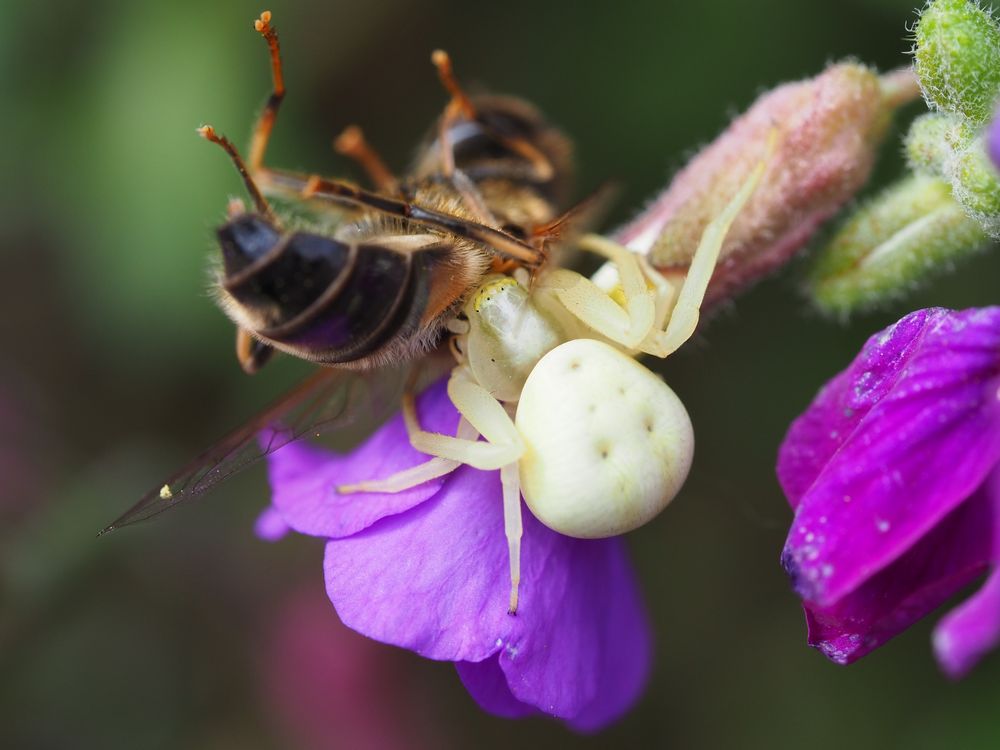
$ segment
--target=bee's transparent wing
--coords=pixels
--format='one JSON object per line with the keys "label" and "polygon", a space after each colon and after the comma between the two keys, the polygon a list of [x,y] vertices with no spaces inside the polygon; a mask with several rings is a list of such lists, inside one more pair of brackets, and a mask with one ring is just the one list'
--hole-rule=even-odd
{"label": "bee's transparent wing", "polygon": [[144,520],[202,495],[222,481],[250,466],[291,442],[310,436],[316,436],[344,427],[363,414],[368,418],[375,412],[386,412],[398,403],[398,394],[403,379],[400,372],[382,371],[377,375],[323,368],[314,374],[241,427],[232,432],[148,492],[131,508],[101,531],[101,534]]}

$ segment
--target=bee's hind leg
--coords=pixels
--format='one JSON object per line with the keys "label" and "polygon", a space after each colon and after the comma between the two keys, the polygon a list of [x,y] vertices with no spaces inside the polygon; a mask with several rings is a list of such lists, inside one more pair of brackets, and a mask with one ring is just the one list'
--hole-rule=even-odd
{"label": "bee's hind leg", "polygon": [[368,175],[376,189],[394,195],[400,195],[400,185],[398,180],[389,169],[376,150],[368,143],[360,127],[356,125],[349,125],[334,141],[334,149],[340,154],[354,160]]}
{"label": "bee's hind leg", "polygon": [[284,82],[280,48],[276,29],[270,25],[272,15],[270,11],[264,11],[254,23],[255,30],[260,33],[268,44],[272,73],[272,91],[254,126],[248,158],[248,166],[251,174],[255,174],[262,169],[266,150],[280,106],[286,92]]}
{"label": "bee's hind leg", "polygon": [[451,143],[450,132],[453,125],[461,119],[471,120],[475,118],[476,110],[467,94],[462,90],[454,76],[451,59],[446,51],[438,49],[432,53],[432,62],[437,70],[440,81],[451,97],[440,120],[439,127],[438,142],[442,167],[441,171],[447,177],[451,177],[455,169],[453,148]]}

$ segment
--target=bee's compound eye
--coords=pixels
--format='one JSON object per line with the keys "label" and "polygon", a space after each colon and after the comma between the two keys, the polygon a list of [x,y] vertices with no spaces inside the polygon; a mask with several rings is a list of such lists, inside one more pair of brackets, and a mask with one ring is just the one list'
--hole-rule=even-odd
{"label": "bee's compound eye", "polygon": [[572,537],[599,538],[620,534],[641,526],[657,515],[674,498],[686,479],[693,456],[693,431],[689,416],[675,393],[659,378],[631,358],[603,342],[581,339],[564,343],[542,358],[527,378],[518,406],[515,422],[528,448],[519,465],[524,500],[537,518],[554,530]]}
{"label": "bee's compound eye", "polygon": [[269,221],[259,214],[246,213],[240,215],[228,222],[217,230],[217,236],[220,244],[225,274],[230,277],[244,269],[268,253],[277,244],[281,234]]}

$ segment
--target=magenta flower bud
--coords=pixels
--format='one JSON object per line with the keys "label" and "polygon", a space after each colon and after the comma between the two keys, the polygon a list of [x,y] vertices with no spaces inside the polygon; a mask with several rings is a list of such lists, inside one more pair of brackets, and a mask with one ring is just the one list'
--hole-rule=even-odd
{"label": "magenta flower bud", "polygon": [[718,215],[766,153],[768,139],[776,132],[778,142],[757,190],[732,227],[724,245],[706,300],[707,304],[728,297],[787,262],[823,222],[832,216],[866,181],[894,109],[920,94],[912,73],[902,70],[882,77],[869,68],[852,62],[833,65],[815,78],[780,86],[763,96],[674,178],[669,188],[640,215],[616,234],[616,239],[631,248],[648,254],[654,265],[665,272],[686,270],[706,224]]}

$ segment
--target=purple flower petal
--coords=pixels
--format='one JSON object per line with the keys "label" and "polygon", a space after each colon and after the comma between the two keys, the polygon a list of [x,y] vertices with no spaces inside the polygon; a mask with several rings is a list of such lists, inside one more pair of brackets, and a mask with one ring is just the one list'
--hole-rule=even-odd
{"label": "purple flower petal", "polygon": [[920,311],[870,339],[853,365],[822,392],[813,407],[792,426],[780,453],[779,472],[793,502],[799,496],[797,512],[782,558],[800,596],[821,607],[829,607],[901,556],[975,490],[1000,458],[1000,307],[954,313],[942,310]]}
{"label": "purple flower petal", "polygon": [[[397,415],[349,455],[338,455],[305,442],[291,443],[272,454],[268,460],[273,505],[289,527],[303,534],[332,538],[352,535],[385,517],[410,509],[431,497],[440,489],[444,480],[437,479],[399,493],[371,493],[339,494],[335,488],[341,484],[382,478],[425,461],[429,458],[410,446],[401,414]],[[418,399],[417,406],[422,425],[426,430],[452,434],[457,430],[458,415],[447,396],[444,380],[425,390]]]}
{"label": "purple flower petal", "polygon": [[962,677],[973,668],[983,655],[1000,645],[1000,469],[994,469],[989,479],[970,502],[982,502],[989,505],[993,516],[982,524],[992,532],[991,556],[994,569],[981,588],[964,602],[952,610],[935,628],[933,639],[935,653],[940,665],[949,676],[956,679]]}
{"label": "purple flower petal", "polygon": [[261,512],[256,520],[254,528],[255,535],[264,541],[273,542],[278,541],[288,534],[290,529],[282,516],[272,506],[268,506]]}
{"label": "purple flower petal", "polygon": [[506,676],[499,664],[499,655],[495,655],[479,662],[461,661],[456,663],[456,668],[463,684],[475,701],[486,711],[502,718],[512,719],[521,718],[539,713],[538,709],[520,701],[513,696],[508,685]]}
{"label": "purple flower petal", "polygon": [[992,552],[995,504],[984,492],[978,492],[976,496],[958,507],[901,557],[829,607],[822,607],[807,601],[804,605],[807,621],[809,643],[837,663],[848,664],[862,657],[918,621],[983,572],[989,564]]}
{"label": "purple flower petal", "polygon": [[[328,593],[344,623],[364,634],[435,659],[477,662],[496,657],[513,698],[589,731],[614,719],[636,700],[646,680],[651,650],[648,622],[621,540],[578,540],[562,536],[541,525],[530,513],[523,513],[522,580],[518,615],[508,615],[509,576],[499,474],[463,467],[452,474],[436,497],[405,513],[388,517],[355,536],[327,542],[325,568]],[[487,709],[509,714],[512,704],[496,690],[496,673],[461,667],[462,676],[475,686],[473,693]]]}
{"label": "purple flower petal", "polygon": [[1000,569],[995,569],[980,590],[948,614],[935,629],[933,639],[935,653],[940,665],[949,676],[956,679],[963,677],[980,659],[983,655],[1000,645]]}
{"label": "purple flower petal", "polygon": [[991,124],[988,128],[986,140],[987,152],[994,165],[1000,170],[1000,107],[998,107],[993,120]]}
{"label": "purple flower petal", "polygon": [[871,409],[883,399],[896,382],[901,365],[909,359],[925,328],[934,324],[948,313],[944,309],[917,310],[870,339],[852,364],[823,388],[805,413],[795,420],[780,448],[777,469],[778,478],[793,509],[797,508],[803,496],[815,482],[820,473],[849,438]]}

